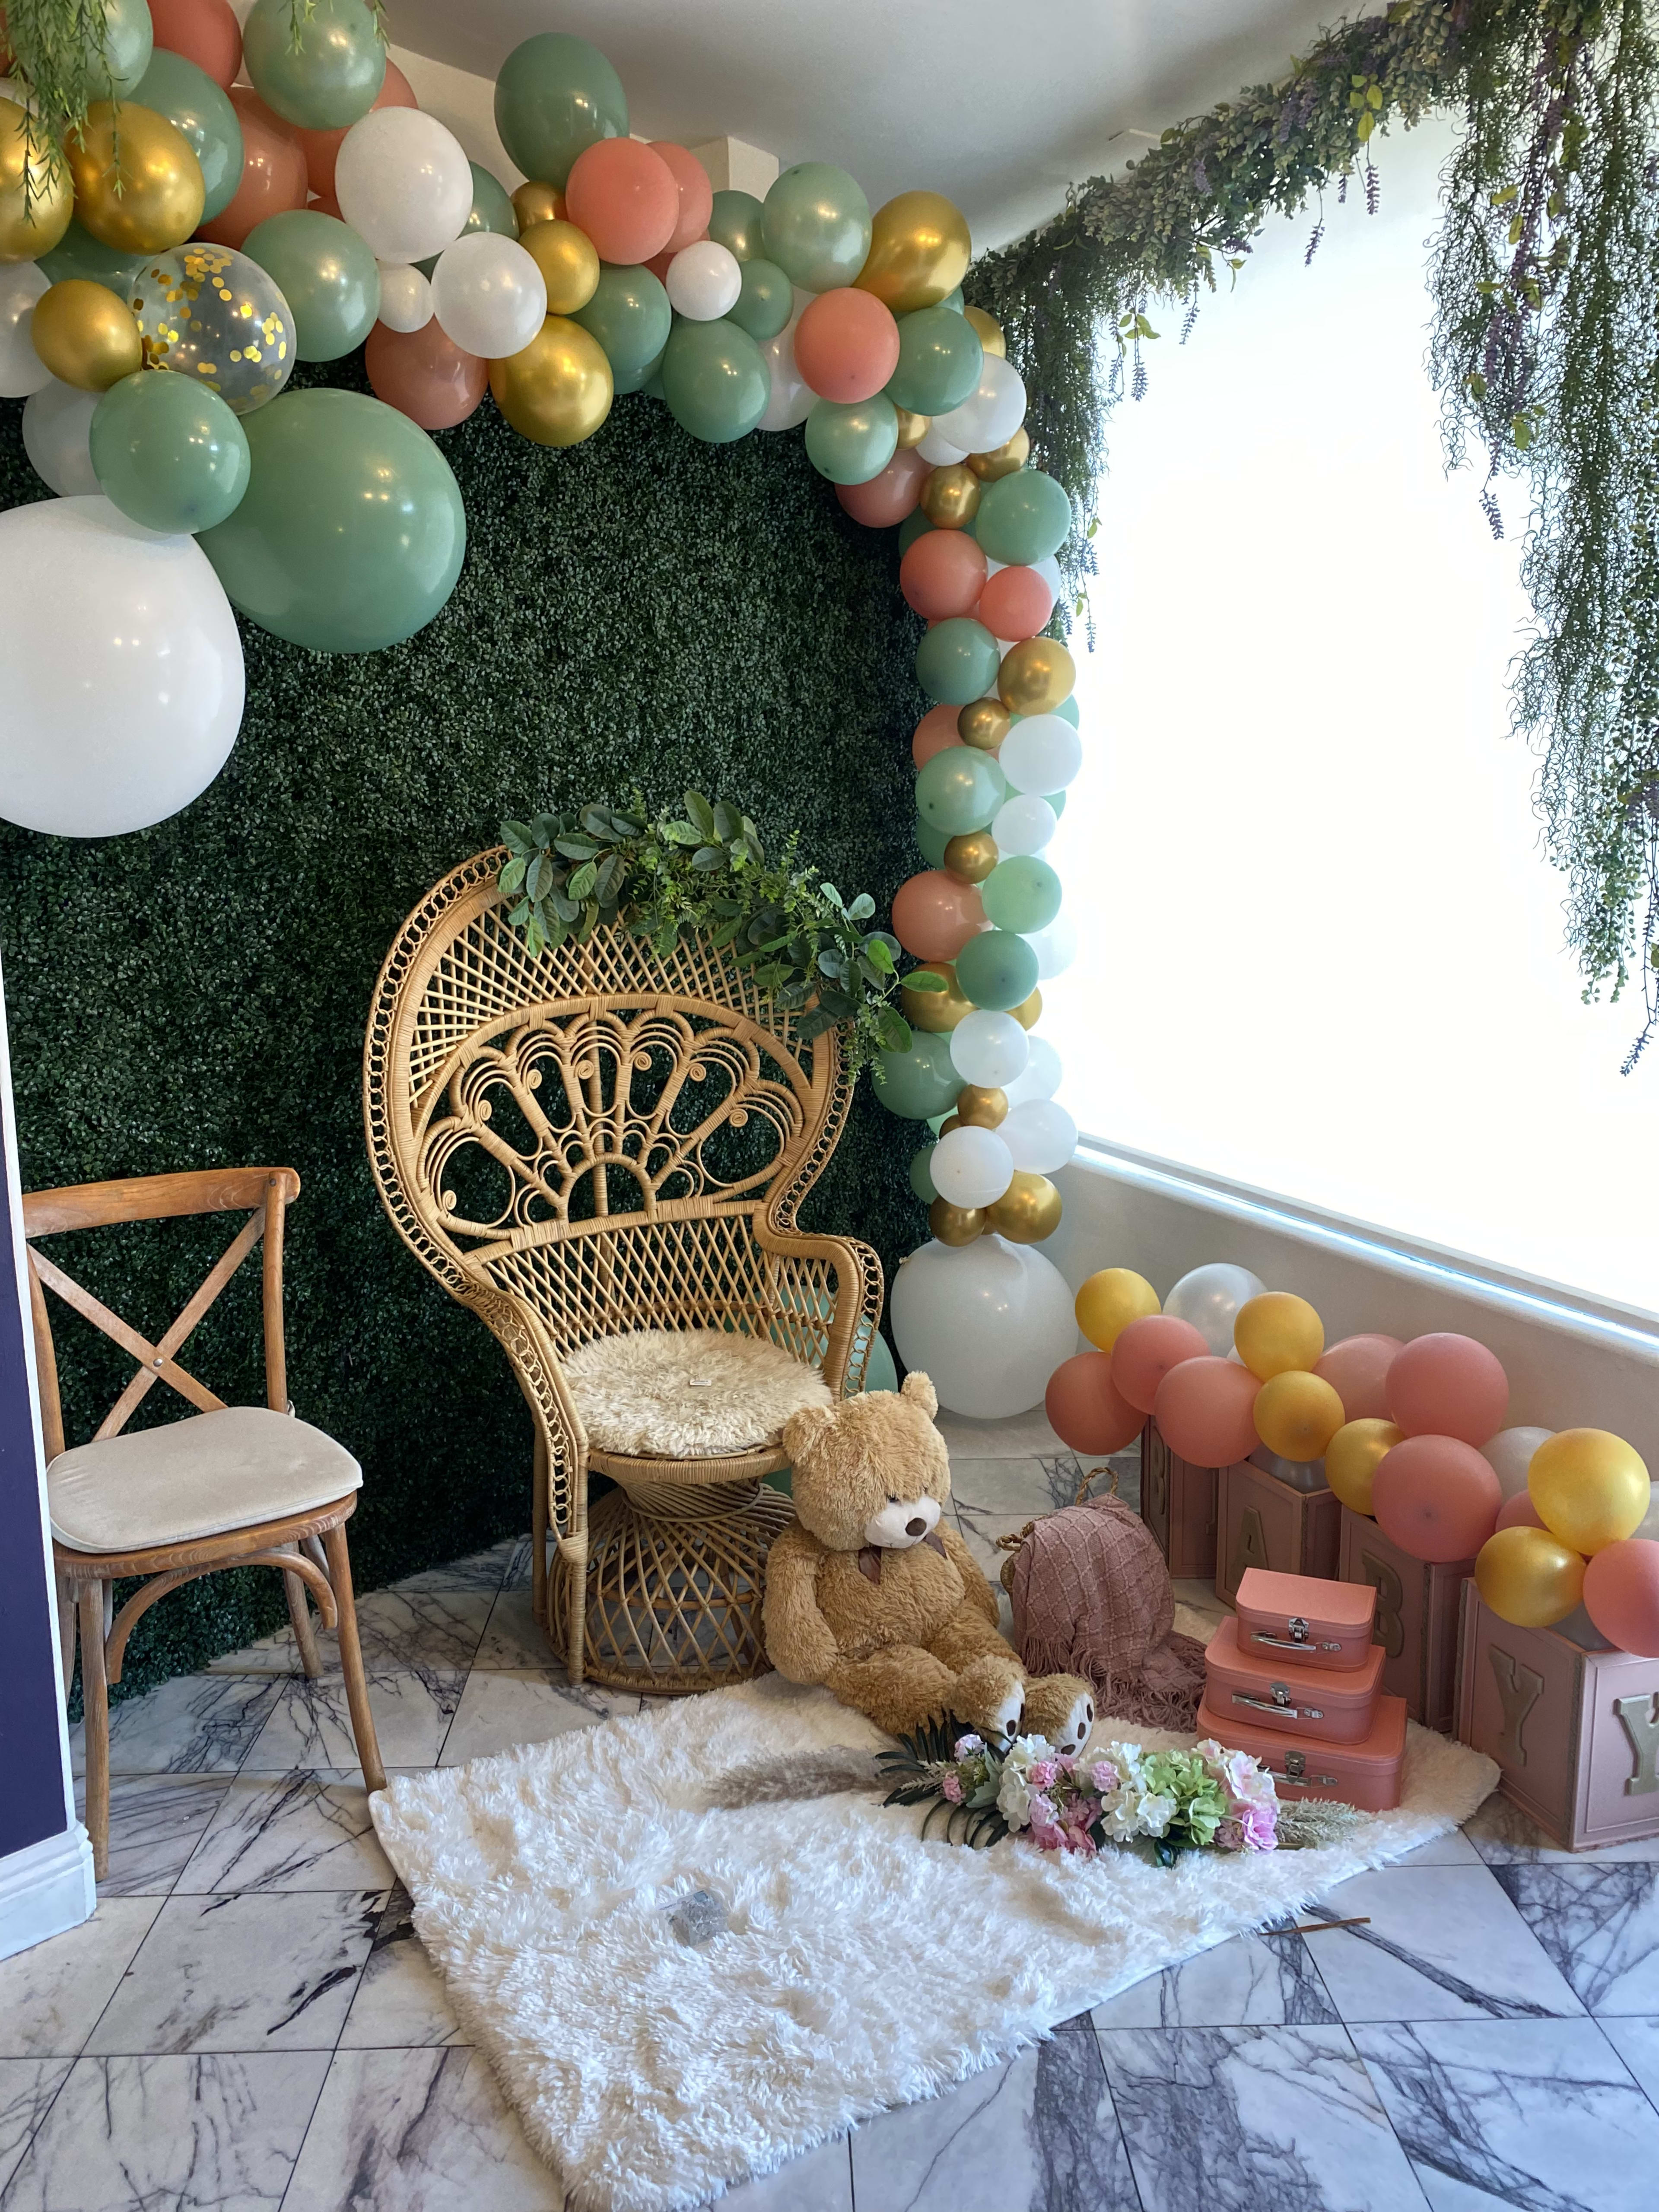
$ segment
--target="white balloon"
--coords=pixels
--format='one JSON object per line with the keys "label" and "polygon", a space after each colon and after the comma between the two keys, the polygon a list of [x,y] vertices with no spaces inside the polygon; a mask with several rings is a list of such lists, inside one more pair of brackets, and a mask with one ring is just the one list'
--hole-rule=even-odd
{"label": "white balloon", "polygon": [[933,430],[943,438],[961,444],[970,453],[988,453],[1008,442],[1024,421],[1027,400],[1025,387],[1016,369],[1005,359],[988,354],[984,357],[979,382],[974,392],[956,408],[933,418]]}
{"label": "white balloon", "polygon": [[1024,1027],[1009,1013],[981,1009],[965,1015],[950,1033],[950,1058],[965,1083],[990,1087],[1003,1087],[1023,1073],[1030,1058],[1030,1041]]}
{"label": "white balloon", "polygon": [[422,270],[408,264],[382,263],[379,264],[380,284],[380,321],[394,332],[409,333],[424,328],[434,314],[431,284]]}
{"label": "white balloon", "polygon": [[435,117],[414,108],[389,107],[371,111],[349,129],[340,144],[336,167],[336,197],[343,218],[362,236],[379,260],[407,264],[441,252],[460,237],[472,208],[473,184],[469,160],[457,139]]}
{"label": "white balloon", "polygon": [[34,350],[32,337],[32,316],[34,305],[50,287],[50,280],[34,262],[27,262],[0,269],[0,397],[20,398],[33,393],[52,380],[52,374]]}
{"label": "white balloon", "polygon": [[671,306],[675,312],[692,320],[707,321],[725,316],[739,298],[742,281],[741,265],[727,247],[708,239],[684,246],[670,262],[665,282]]}
{"label": "white balloon", "polygon": [[1527,1489],[1528,1468],[1533,1455],[1554,1432],[1542,1427],[1522,1426],[1501,1430],[1480,1449],[1498,1476],[1505,1502]]}
{"label": "white balloon", "polygon": [[507,358],[527,347],[541,330],[547,315],[547,286],[538,264],[521,244],[498,234],[480,231],[462,235],[440,255],[431,278],[432,309],[445,334],[462,350],[487,360]]}
{"label": "white balloon", "polygon": [[1056,601],[1060,600],[1063,589],[1063,579],[1058,561],[1053,555],[1030,565],[1034,572],[1047,582]]}
{"label": "white balloon", "polygon": [[1060,1054],[1049,1041],[1037,1034],[1028,1037],[1029,1059],[1024,1072],[1012,1083],[1002,1085],[1011,1108],[1030,1100],[1052,1097],[1060,1087],[1063,1073]]}
{"label": "white balloon", "polygon": [[1633,1533],[1633,1536],[1650,1540],[1659,1540],[1659,1480],[1650,1484],[1650,1501],[1648,1511],[1641,1523]]}
{"label": "white balloon", "polygon": [[26,453],[37,474],[60,496],[97,495],[100,488],[88,453],[91,418],[103,394],[82,391],[53,379],[27,399],[22,414],[22,437]]}
{"label": "white balloon", "polygon": [[817,396],[802,379],[794,362],[793,325],[759,347],[771,379],[767,407],[756,427],[763,431],[787,430],[804,422],[817,401]]}
{"label": "white balloon", "polygon": [[991,834],[1000,857],[1033,855],[1042,852],[1051,841],[1058,826],[1058,817],[1047,798],[1023,792],[1005,802],[992,821]]}
{"label": "white balloon", "polygon": [[1012,790],[1044,795],[1066,788],[1081,769],[1083,756],[1079,733],[1068,720],[1054,714],[1017,719],[998,751],[998,763]]}
{"label": "white balloon", "polygon": [[1025,940],[1036,956],[1038,981],[1042,982],[1065,972],[1075,961],[1079,948],[1079,936],[1076,923],[1063,909],[1044,930],[1026,934]]}
{"label": "white balloon", "polygon": [[941,1135],[927,1158],[935,1188],[949,1202],[962,1207],[980,1207],[992,1204],[1009,1189],[1015,1167],[1008,1147],[995,1131],[966,1123]]}
{"label": "white balloon", "polygon": [[786,327],[787,332],[793,333],[806,308],[812,304],[818,295],[792,284],[792,310],[789,321]]}
{"label": "white balloon", "polygon": [[1234,1322],[1238,1310],[1249,1299],[1262,1294],[1267,1285],[1249,1270],[1231,1263],[1209,1263],[1193,1270],[1177,1282],[1164,1300],[1163,1310],[1192,1324],[1205,1339],[1212,1355],[1224,1358],[1233,1347]]}
{"label": "white balloon", "polygon": [[158,535],[126,519],[106,498],[77,496],[20,507],[0,514],[0,571],[8,580],[0,599],[0,665],[6,668],[5,743],[0,749],[0,817],[33,830],[77,838],[120,835],[161,821],[190,804],[215,778],[232,749],[242,715],[245,672],[235,619],[212,565],[192,537]]}
{"label": "white balloon", "polygon": [[1049,1377],[1077,1341],[1072,1294],[1056,1268],[1036,1249],[987,1234],[968,1246],[953,1249],[933,1242],[910,1255],[896,1271],[889,1310],[899,1353],[909,1369],[928,1374],[944,1408],[971,1418],[996,1419],[1022,1413],[1042,1401]]}
{"label": "white balloon", "polygon": [[1012,1107],[997,1132],[1009,1150],[1016,1170],[1047,1175],[1066,1165],[1076,1153],[1078,1127],[1071,1115],[1051,1099],[1032,1099]]}
{"label": "white balloon", "polygon": [[921,441],[917,449],[923,459],[933,465],[951,465],[964,460],[969,449],[956,444],[931,427]]}

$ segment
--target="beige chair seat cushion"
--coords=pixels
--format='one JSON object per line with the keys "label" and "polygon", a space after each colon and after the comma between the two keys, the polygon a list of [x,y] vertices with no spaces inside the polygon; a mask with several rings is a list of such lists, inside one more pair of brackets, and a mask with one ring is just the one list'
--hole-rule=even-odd
{"label": "beige chair seat cushion", "polygon": [[236,1406],[70,1449],[56,1456],[46,1471],[52,1535],[64,1547],[82,1552],[118,1553],[175,1545],[319,1508],[361,1486],[361,1469],[349,1453],[324,1432],[296,1419],[264,1408]]}
{"label": "beige chair seat cushion", "polygon": [[568,1357],[561,1364],[591,1443],[603,1451],[670,1460],[719,1457],[775,1446],[787,1419],[805,1407],[834,1402],[820,1372],[768,1340],[724,1331],[650,1331],[598,1338]]}

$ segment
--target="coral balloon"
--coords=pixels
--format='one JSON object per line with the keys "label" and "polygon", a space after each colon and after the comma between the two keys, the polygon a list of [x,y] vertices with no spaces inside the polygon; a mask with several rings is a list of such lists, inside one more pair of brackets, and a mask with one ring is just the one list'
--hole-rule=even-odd
{"label": "coral balloon", "polygon": [[1046,578],[1032,568],[1018,566],[1003,568],[988,579],[978,608],[977,618],[999,638],[1019,641],[1035,637],[1048,622],[1054,608],[1054,593]]}
{"label": "coral balloon", "polygon": [[693,154],[677,142],[653,141],[650,148],[665,165],[674,179],[678,197],[678,210],[675,227],[663,250],[673,253],[707,236],[713,210],[714,191],[710,177]]}
{"label": "coral balloon", "polygon": [[1185,1358],[1166,1373],[1157,1390],[1152,1413],[1171,1450],[1194,1466],[1218,1468],[1244,1461],[1258,1443],[1252,1412],[1261,1385],[1248,1370],[1230,1360],[1212,1356]]}
{"label": "coral balloon", "polygon": [[1506,1498],[1498,1513],[1496,1527],[1500,1529],[1514,1527],[1532,1527],[1542,1528],[1545,1525],[1528,1492],[1523,1489]]}
{"label": "coral balloon", "polygon": [[959,743],[956,707],[942,703],[930,709],[917,726],[912,739],[913,763],[918,770],[937,753]]}
{"label": "coral balloon", "polygon": [[1302,1464],[1322,1458],[1330,1442],[1344,1425],[1344,1409],[1335,1390],[1309,1370],[1283,1370],[1264,1382],[1255,1401],[1254,1416],[1258,1437],[1268,1449],[1282,1458]]}
{"label": "coral balloon", "polygon": [[836,494],[841,505],[852,519],[869,527],[890,527],[901,522],[915,509],[921,483],[928,472],[927,465],[915,451],[899,451],[877,475],[859,484],[836,484]]}
{"label": "coral balloon", "polygon": [[268,110],[251,88],[233,85],[229,94],[241,128],[244,159],[240,179],[234,197],[219,215],[201,224],[198,235],[212,242],[240,250],[252,229],[272,216],[306,206],[307,190],[306,159],[296,136]]}
{"label": "coral balloon", "polygon": [[672,169],[652,147],[626,137],[602,139],[580,153],[571,168],[564,192],[568,219],[587,234],[603,261],[623,265],[643,264],[666,249],[680,220],[680,189]]}
{"label": "coral balloon", "polygon": [[1094,1347],[1111,1352],[1121,1333],[1133,1322],[1159,1314],[1161,1303],[1152,1284],[1131,1268],[1112,1267],[1097,1271],[1086,1279],[1075,1295],[1074,1310],[1078,1328]]}
{"label": "coral balloon", "polygon": [[1386,1419],[1388,1413],[1385,1384],[1388,1370],[1403,1346],[1402,1341],[1382,1334],[1363,1334],[1349,1337],[1331,1346],[1315,1364],[1313,1371],[1336,1389],[1350,1422],[1363,1419]]}
{"label": "coral balloon", "polygon": [[1512,1526],[1492,1534],[1480,1549],[1473,1571],[1482,1601],[1500,1618],[1514,1625],[1532,1627],[1549,1626],[1565,1620],[1582,1602],[1586,1576],[1583,1559],[1546,1530]]}
{"label": "coral balloon", "polygon": [[868,292],[846,287],[823,292],[812,300],[799,318],[794,334],[797,368],[811,388],[823,397],[842,403],[865,401],[884,388],[896,366],[899,349],[899,330],[890,309]]}
{"label": "coral balloon", "polygon": [[1407,1343],[1389,1367],[1386,1385],[1389,1414],[1409,1437],[1428,1434],[1453,1437],[1477,1449],[1503,1426],[1509,1395],[1507,1376],[1493,1353],[1473,1339],[1450,1333],[1436,1333],[1417,1338]]}
{"label": "coral balloon", "polygon": [[1266,1291],[1243,1304],[1235,1319],[1234,1346],[1243,1363],[1263,1382],[1289,1370],[1311,1371],[1323,1348],[1323,1327],[1316,1312],[1308,1302],[1289,1292]]}
{"label": "coral balloon", "polygon": [[1369,1516],[1374,1513],[1372,1486],[1376,1468],[1387,1453],[1403,1440],[1401,1433],[1393,1423],[1372,1417],[1364,1417],[1346,1422],[1330,1439],[1324,1454],[1326,1481],[1341,1503],[1354,1511]]}
{"label": "coral balloon", "polygon": [[953,961],[964,945],[987,926],[978,890],[937,868],[908,878],[894,896],[890,924],[902,947],[918,959]]}
{"label": "coral balloon", "polygon": [[1547,1528],[1576,1551],[1592,1556],[1616,1541],[1631,1537],[1641,1524],[1651,1504],[1651,1486],[1645,1464],[1632,1447],[1613,1433],[1588,1427],[1560,1431],[1539,1447],[1529,1465],[1528,1491]]}
{"label": "coral balloon", "polygon": [[1659,1541],[1630,1537],[1608,1545],[1590,1559],[1583,1577],[1583,1601],[1596,1629],[1617,1647],[1640,1656],[1659,1657]]}
{"label": "coral balloon", "polygon": [[377,322],[365,345],[365,368],[374,395],[428,431],[451,428],[466,419],[480,404],[489,383],[489,364],[454,345],[434,317],[415,331],[399,332]]}
{"label": "coral balloon", "polygon": [[[969,616],[987,586],[987,558],[976,542],[965,532],[932,530],[917,538],[904,555],[899,568],[900,590],[912,610],[931,620]],[[951,712],[957,714],[960,707],[953,704]]]}
{"label": "coral balloon", "polygon": [[222,90],[230,91],[242,64],[242,37],[240,26],[228,0],[149,0],[154,46],[184,56],[204,71]]}
{"label": "coral balloon", "polygon": [[1431,1563],[1449,1563],[1474,1557],[1493,1531],[1502,1499],[1495,1474],[1474,1446],[1449,1435],[1409,1435],[1382,1458],[1372,1479],[1373,1512],[1384,1534],[1412,1557]]}
{"label": "coral balloon", "polygon": [[[292,135],[304,156],[310,191],[322,198],[334,197],[336,165],[340,147],[349,125],[331,129],[307,129],[291,126]],[[368,112],[388,107],[417,108],[419,104],[409,81],[389,57],[386,61],[384,79]]]}
{"label": "coral balloon", "polygon": [[1139,1434],[1145,1414],[1121,1397],[1115,1385],[1110,1355],[1097,1349],[1065,1360],[1050,1378],[1045,1395],[1045,1412],[1051,1427],[1072,1450],[1103,1455],[1123,1449]]}
{"label": "coral balloon", "polygon": [[168,118],[130,100],[121,102],[118,123],[114,104],[102,100],[89,106],[84,128],[70,136],[65,150],[75,188],[76,216],[84,228],[102,244],[124,252],[145,253],[163,252],[189,238],[202,219],[206,192],[201,167],[187,138]]}
{"label": "coral balloon", "polygon": [[1205,1338],[1192,1325],[1172,1316],[1146,1313],[1121,1325],[1111,1349],[1114,1379],[1121,1397],[1145,1413],[1152,1413],[1162,1381],[1172,1369],[1188,1360],[1209,1357]]}

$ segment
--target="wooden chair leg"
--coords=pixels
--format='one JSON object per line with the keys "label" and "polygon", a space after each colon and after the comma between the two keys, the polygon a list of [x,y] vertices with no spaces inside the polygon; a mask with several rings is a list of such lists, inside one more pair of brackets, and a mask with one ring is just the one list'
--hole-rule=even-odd
{"label": "wooden chair leg", "polygon": [[283,1580],[290,1620],[304,1674],[309,1680],[319,1679],[323,1671],[316,1642],[305,1583],[300,1575],[285,1573]]}
{"label": "wooden chair leg", "polygon": [[56,1581],[60,1650],[60,1668],[62,1696],[67,1705],[74,1674],[77,1625],[78,1596],[74,1584],[60,1575]]}
{"label": "wooden chair leg", "polygon": [[546,1554],[549,1516],[549,1468],[545,1442],[538,1423],[536,1428],[532,1480],[532,1618],[546,1632],[549,1626],[548,1576]]}
{"label": "wooden chair leg", "polygon": [[350,1717],[366,1789],[372,1792],[386,1788],[386,1778],[369,1704],[356,1618],[349,1553],[343,1526],[337,1524],[325,1531],[325,1541],[330,1577],[338,1611],[338,1642]]}
{"label": "wooden chair leg", "polygon": [[79,1584],[78,1603],[83,1699],[86,1768],[86,1826],[92,1844],[95,1879],[102,1881],[108,1874],[109,1793],[108,1702],[105,1655],[106,1585],[94,1580]]}

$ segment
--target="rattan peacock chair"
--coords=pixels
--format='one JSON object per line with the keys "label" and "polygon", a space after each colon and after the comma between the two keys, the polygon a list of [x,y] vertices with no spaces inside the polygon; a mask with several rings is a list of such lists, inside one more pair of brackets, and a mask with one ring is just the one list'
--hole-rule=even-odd
{"label": "rattan peacock chair", "polygon": [[[384,965],[371,1009],[364,1064],[368,1145],[386,1206],[404,1240],[453,1297],[476,1312],[505,1349],[533,1417],[532,1569],[534,1613],[577,1680],[654,1692],[700,1690],[764,1670],[759,1602],[765,1551],[791,1516],[787,1500],[763,1480],[787,1463],[776,1443],[701,1459],[629,1455],[591,1442],[565,1363],[582,1346],[638,1330],[735,1332],[781,1347],[836,1392],[860,1389],[882,1302],[882,1274],[875,1252],[854,1239],[800,1232],[795,1217],[842,1134],[853,1090],[833,1031],[805,1045],[747,970],[700,939],[659,961],[644,939],[615,926],[533,958],[508,921],[495,883],[504,851],[479,854],[437,884],[408,918]],[[590,1471],[619,1486],[587,1510]]]}

